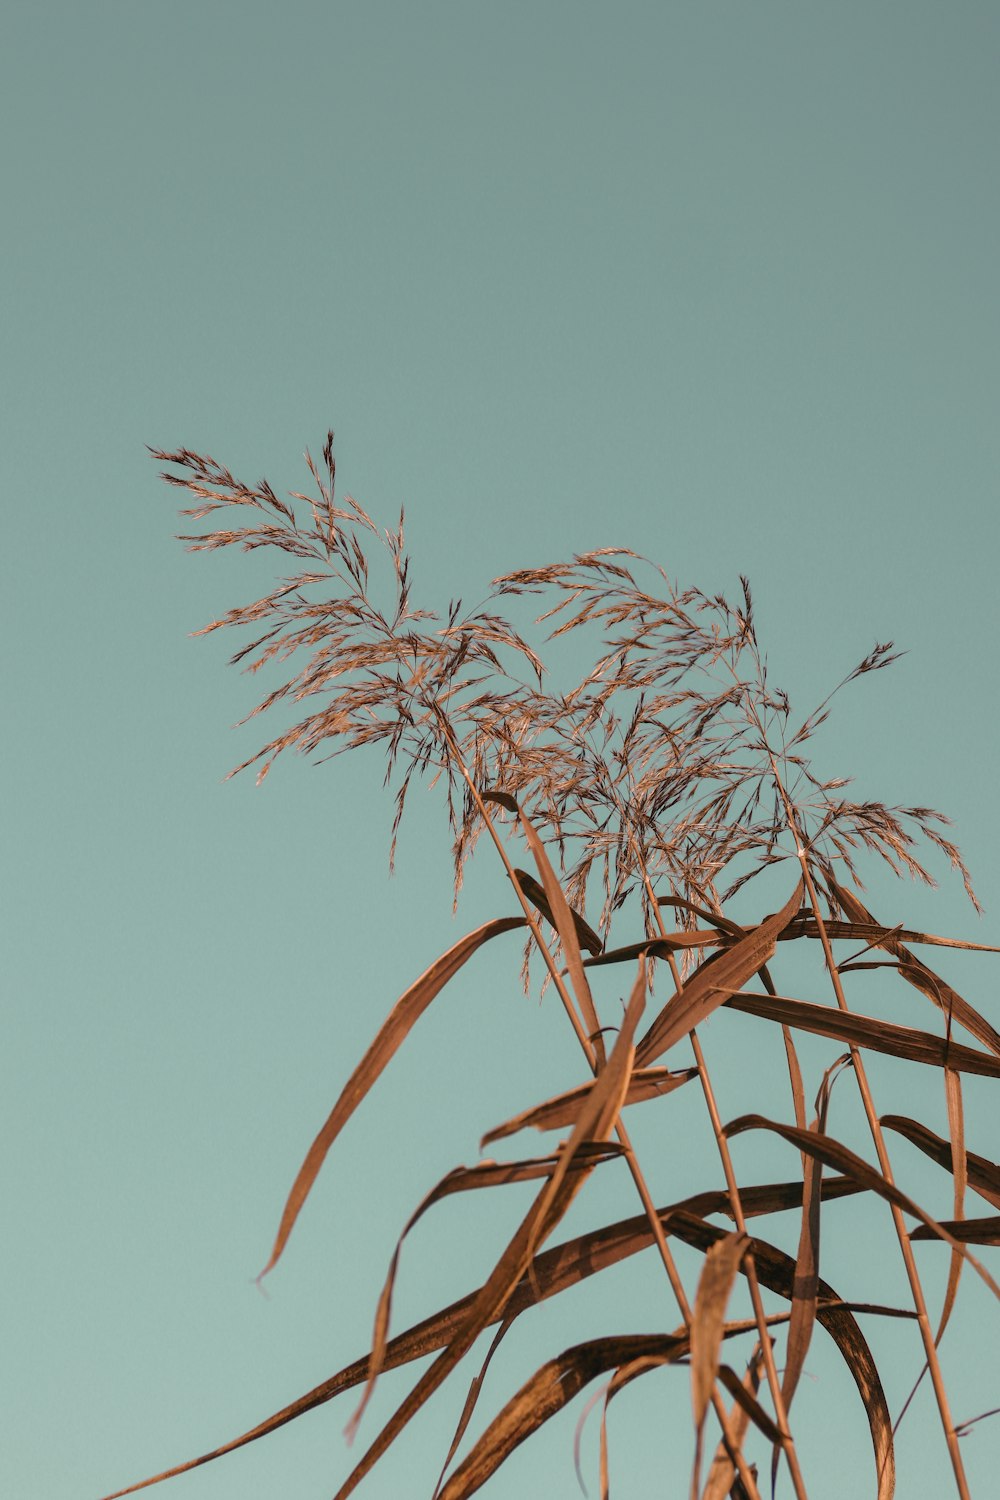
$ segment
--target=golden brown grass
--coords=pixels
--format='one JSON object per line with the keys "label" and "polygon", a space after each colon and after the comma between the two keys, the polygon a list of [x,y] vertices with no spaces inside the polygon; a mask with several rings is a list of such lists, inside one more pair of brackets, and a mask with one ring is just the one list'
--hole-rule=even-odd
{"label": "golden brown grass", "polygon": [[[757,1461],[784,1468],[797,1497],[808,1495],[790,1413],[816,1324],[831,1338],[857,1385],[871,1437],[874,1494],[885,1500],[895,1491],[894,1422],[859,1316],[905,1318],[915,1324],[914,1371],[929,1374],[959,1496],[969,1495],[959,1440],[969,1424],[954,1421],[937,1351],[967,1268],[999,1296],[1000,1289],[970,1247],[1000,1243],[1000,1214],[966,1217],[967,1189],[1000,1210],[1000,1167],[965,1147],[961,1075],[1000,1076],[1000,1034],[910,947],[974,948],[978,945],[879,922],[862,902],[859,860],[872,857],[929,884],[920,842],[947,856],[976,904],[969,875],[937,812],[849,800],[844,779],[821,780],[806,753],[833,695],[802,720],[768,679],[745,579],[738,602],[672,586],[664,574],[629,552],[605,550],[498,578],[490,601],[469,612],[456,600],[442,619],[412,606],[402,523],[383,535],[354,499],[336,500],[332,433],[319,466],[306,456],[316,492],[280,498],[265,481],[248,488],[215,461],[184,450],[154,454],[193,502],[184,515],[230,526],[185,537],[194,549],[275,547],[294,568],[272,592],[205,627],[251,626],[254,637],[233,656],[251,671],[288,662],[290,674],[251,711],[297,704],[300,716],[249,760],[262,778],[285,749],[327,753],[380,744],[397,801],[390,860],[413,776],[440,783],[452,831],[456,900],[465,864],[485,832],[504,866],[515,908],[456,942],[397,1001],[318,1133],[290,1192],[264,1273],[279,1259],[328,1151],[434,997],[492,938],[519,927],[526,933],[524,983],[540,959],[582,1053],[579,1085],[484,1130],[483,1146],[533,1128],[565,1132],[553,1153],[454,1169],[420,1204],[401,1234],[378,1307],[371,1351],[271,1417],[222,1447],[117,1493],[121,1496],[224,1455],[352,1388],[363,1390],[355,1428],[379,1373],[435,1355],[336,1494],[344,1500],[488,1329],[497,1330],[487,1357],[528,1309],[643,1251],[656,1251],[678,1312],[675,1330],[606,1335],[557,1352],[496,1412],[456,1467],[451,1465],[475,1412],[485,1367],[474,1378],[435,1496],[453,1500],[473,1494],[532,1433],[600,1376],[602,1410],[625,1386],[668,1363],[689,1365],[693,1420],[690,1489],[693,1500],[758,1495]],[[535,1180],[538,1194],[483,1284],[409,1330],[391,1336],[392,1289],[403,1237],[444,1196]],[[670,1111],[672,1094],[698,1082],[719,1163],[705,1192],[657,1207],[625,1125],[624,1111],[642,1099]],[[824,1205],[860,1193],[892,1219],[899,1248],[903,1306],[844,1299],[819,1273]],[[760,1075],[767,1110],[723,1124],[697,1027],[738,1010],[782,1031],[790,1118],[772,1119],[779,1081]],[[504,614],[521,595],[542,597],[551,638],[576,631],[601,635],[594,667],[568,692],[553,691],[538,652]],[[939,1069],[949,1112],[946,1139],[912,1116],[879,1116],[864,1065],[871,1050],[912,1066],[915,1101],[927,1097],[928,1069]],[[547,1247],[588,1178],[610,1160],[624,1160],[642,1212]],[[923,1028],[891,1024],[848,1003],[846,977],[888,967],[930,1003]],[[953,1219],[940,1223],[896,1182],[885,1133],[903,1137],[953,1177]],[[821,943],[830,997],[779,995],[771,972],[781,945]],[[736,1135],[783,1139],[800,1171],[787,1182],[740,1181],[728,1145]],[[844,1071],[853,1076],[871,1131],[872,1161],[828,1133],[831,1088]],[[933,1321],[910,1242],[925,1238],[948,1245],[951,1268],[943,1307]],[[794,1035],[804,1030],[833,1040],[843,1051],[823,1075],[811,1120]],[[768,870],[784,887],[781,908],[751,924],[732,919],[732,897]],[[623,963],[631,980],[625,1010],[601,1016],[590,971]],[[791,1207],[802,1213],[795,1257],[750,1231],[750,1223]],[[379,606],[368,572],[372,546],[386,549],[392,578],[390,607]],[[697,1284],[685,1287],[671,1245],[679,1240],[705,1257]],[[880,670],[895,658],[880,643],[843,681]],[[600,1492],[609,1495],[609,1451],[602,1417]],[[749,1318],[731,1311],[740,1278],[747,1286]],[[767,1312],[762,1290],[789,1304],[786,1313]],[[627,943],[611,946],[611,927],[625,920]],[[742,1373],[729,1361],[744,1344]]]}

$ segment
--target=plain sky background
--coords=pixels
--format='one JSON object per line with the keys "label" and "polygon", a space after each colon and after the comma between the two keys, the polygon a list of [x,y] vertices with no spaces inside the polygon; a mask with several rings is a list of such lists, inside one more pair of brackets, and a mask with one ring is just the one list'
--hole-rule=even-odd
{"label": "plain sky background", "polygon": [[[252,1286],[303,1152],[390,1004],[440,950],[512,902],[485,846],[453,921],[446,830],[434,794],[419,799],[391,883],[385,870],[390,810],[377,757],[280,765],[263,788],[222,778],[258,741],[229,727],[252,706],[253,685],[223,664],[236,642],[187,634],[252,592],[259,566],[183,554],[174,505],[143,445],[206,450],[247,478],[302,488],[302,450],[335,426],[341,481],[386,526],[405,502],[418,601],[482,597],[496,573],[594,547],[629,545],[710,592],[751,576],[773,676],[806,709],[874,644],[891,636],[910,654],[846,695],[819,749],[825,773],[857,773],[862,793],[951,813],[988,914],[980,924],[947,871],[939,894],[874,883],[878,914],[985,942],[1000,941],[997,776],[1000,11],[991,3],[301,3],[9,3],[0,24],[2,236],[4,951],[0,1493],[14,1500],[88,1500],[229,1438],[363,1352],[394,1237],[420,1195],[457,1161],[474,1161],[483,1129],[579,1076],[555,1003],[519,994],[517,938],[503,939],[442,997],[340,1141],[264,1299]],[[257,1445],[170,1485],[176,1500],[323,1500],[347,1475],[350,1395]],[[676,1325],[655,1273],[614,1275],[516,1327],[497,1359],[481,1412],[490,1415],[535,1365],[582,1335]],[[504,1205],[452,1200],[415,1233],[404,1257],[396,1329],[473,1286],[527,1202],[514,1188]],[[691,1444],[685,1375],[676,1370],[623,1394],[610,1419],[615,1500],[685,1493]],[[815,1500],[872,1492],[867,1426],[851,1380],[819,1331],[797,1401],[804,1468]],[[943,1344],[960,1419],[998,1403],[995,1306],[968,1277],[968,1303]],[[902,1301],[889,1231],[836,1204],[825,1271],[844,1294]],[[721,1179],[699,1112],[640,1114],[660,1202]],[[360,1493],[376,1498],[429,1494],[465,1389],[447,1386]],[[521,1450],[488,1495],[571,1497],[577,1407]],[[750,1106],[773,1039],[747,1019],[724,1017],[705,1033],[729,1118]],[[900,1496],[948,1493],[945,1451],[926,1389],[900,1435]],[[889,1355],[894,1413],[918,1367],[917,1337],[867,1323],[874,1348]],[[997,967],[955,955],[938,966],[996,1021]],[[964,1441],[975,1494],[994,1491],[999,1418]],[[946,1216],[949,1180],[900,1145],[899,1172]],[[970,1145],[995,1157],[995,1102],[969,1086]],[[572,1224],[637,1211],[622,1181],[607,1179]],[[372,1439],[412,1376],[387,1377],[358,1440]],[[881,1070],[882,1109],[915,1107],[913,1075]],[[839,1085],[831,1127],[863,1145],[848,1084]],[[884,1014],[934,1026],[913,993],[890,991]],[[942,1129],[941,1086],[928,1070],[920,1108]],[[585,1478],[596,1493],[596,1418],[583,1437]],[[939,1297],[946,1256],[927,1245],[920,1258]],[[798,1159],[775,1146],[762,1174],[792,1175]],[[806,1048],[812,1090],[831,1050]],[[772,1234],[794,1250],[797,1223],[786,1214]]]}

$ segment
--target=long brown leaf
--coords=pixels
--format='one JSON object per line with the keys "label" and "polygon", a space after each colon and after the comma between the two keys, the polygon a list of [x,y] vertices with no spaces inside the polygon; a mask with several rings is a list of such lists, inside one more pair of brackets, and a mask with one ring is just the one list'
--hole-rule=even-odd
{"label": "long brown leaf", "polygon": [[[900,943],[914,943],[944,947],[964,951],[1000,953],[1000,947],[940,936],[902,927],[886,928],[873,921],[844,921],[825,917],[823,925],[829,938],[860,941],[871,945],[888,947],[887,938]],[[818,939],[821,935],[819,925],[813,915],[802,915],[790,923],[780,940],[792,940],[804,937]]]}
{"label": "long brown leaf", "polygon": [[731,1232],[711,1246],[707,1253],[697,1286],[690,1331],[691,1343],[691,1386],[696,1438],[693,1488],[696,1494],[700,1483],[701,1453],[704,1423],[717,1378],[726,1310],[739,1267],[750,1241],[745,1234]]}
{"label": "long brown leaf", "polygon": [[[620,1367],[605,1388],[601,1428],[600,1474],[601,1482],[601,1500],[609,1500],[608,1460],[607,1455],[607,1414],[610,1403],[628,1384],[671,1361],[661,1355],[644,1355]],[[745,1432],[747,1423],[752,1420],[771,1442],[780,1440],[780,1435],[773,1421],[727,1365],[718,1365],[718,1380],[735,1395],[734,1412],[738,1413],[741,1434]],[[723,1338],[757,1328],[756,1322],[724,1324]],[[770,1325],[786,1321],[788,1314],[769,1315],[766,1321]],[[577,1476],[583,1486],[576,1443],[575,1454]]]}
{"label": "long brown leaf", "polygon": [[[951,1145],[919,1122],[910,1118],[896,1115],[886,1115],[880,1121],[881,1125],[902,1135],[926,1155],[950,1172],[953,1168],[953,1156]],[[967,1150],[965,1154],[966,1171],[968,1184],[980,1195],[1000,1210],[1000,1165]]]}
{"label": "long brown leaf", "polygon": [[[736,1405],[758,1428],[773,1446],[778,1447],[782,1441],[781,1430],[760,1404],[745,1389],[740,1379],[728,1365],[720,1364],[718,1368],[718,1377],[720,1382],[734,1397]],[[785,1320],[789,1314],[769,1315],[766,1320],[768,1327]]]}
{"label": "long brown leaf", "polygon": [[[951,1150],[951,1166],[954,1190],[954,1221],[961,1221],[964,1217],[965,1194],[968,1181],[964,1126],[964,1114],[960,1074],[951,1067],[944,1069],[944,1075]],[[940,1319],[934,1343],[939,1343],[948,1324],[954,1305],[964,1262],[960,1254],[953,1250],[950,1259],[948,1280]]]}
{"label": "long brown leaf", "polygon": [[[853,1313],[829,1284],[820,1279],[817,1319],[834,1340],[854,1379],[867,1414],[875,1458],[879,1500],[890,1500],[894,1492],[895,1472],[892,1424],[879,1373],[870,1349]],[[791,1257],[767,1242],[754,1237],[750,1246],[758,1279],[762,1285],[788,1300],[793,1299],[795,1263]],[[671,1233],[696,1249],[705,1250],[724,1235],[724,1231],[685,1211],[680,1210],[670,1216],[668,1224]]]}
{"label": "long brown leaf", "polygon": [[[452,1170],[428,1193],[408,1220],[397,1241],[376,1311],[367,1382],[361,1401],[346,1429],[348,1440],[352,1441],[373,1392],[384,1363],[395,1281],[404,1240],[427,1211],[448,1196],[461,1192],[478,1190],[552,1176],[559,1164],[558,1153],[550,1156],[512,1163],[481,1163],[471,1168],[461,1167]],[[588,1144],[580,1148],[570,1166],[569,1171],[591,1170],[600,1161],[609,1160],[618,1155],[620,1149],[608,1143]]]}
{"label": "long brown leaf", "polygon": [[789,998],[742,991],[727,1000],[729,1008],[913,1062],[991,1077],[1000,1077],[1000,1059],[933,1034],[826,1006]]}
{"label": "long brown leaf", "polygon": [[273,1268],[283,1251],[302,1206],[335,1139],[403,1042],[416,1022],[444,986],[482,945],[497,936],[525,925],[524,917],[508,917],[488,922],[464,937],[429,967],[398,1001],[349,1079],[329,1116],[313,1142],[299,1171],[286,1203],[270,1258],[260,1274],[264,1276]]}
{"label": "long brown leaf", "polygon": [[[540,1130],[558,1129],[572,1126],[583,1102],[594,1084],[590,1081],[523,1112],[491,1130],[482,1137],[479,1149],[528,1127]],[[628,1105],[664,1095],[678,1088],[697,1075],[697,1069],[688,1069],[672,1072],[663,1066],[633,1072],[624,1103]]]}
{"label": "long brown leaf", "polygon": [[[955,1240],[967,1244],[1000,1245],[1000,1215],[971,1219],[963,1219],[955,1221],[942,1221],[941,1227]],[[923,1226],[911,1232],[910,1238],[914,1240],[928,1240],[939,1238],[929,1227]]]}
{"label": "long brown leaf", "polygon": [[502,1314],[514,1290],[528,1269],[537,1248],[564,1215],[588,1173],[581,1171],[566,1180],[575,1155],[583,1145],[604,1140],[615,1124],[626,1092],[634,1060],[633,1035],[645,1002],[646,974],[641,966],[615,1045],[560,1155],[559,1164],[505,1249],[493,1272],[475,1296],[447,1346],[406,1397],[338,1491],[335,1500],[346,1500],[407,1424],[462,1359],[482,1330]]}
{"label": "long brown leaf", "polygon": [[[593,1404],[603,1396],[599,1444],[599,1479],[601,1500],[610,1500],[610,1486],[607,1423],[607,1416],[610,1403],[624,1388],[643,1375],[662,1368],[667,1363],[672,1362],[666,1356],[645,1354],[638,1357],[617,1369],[611,1379],[592,1399]],[[580,1461],[579,1444],[582,1424],[589,1412],[592,1402],[588,1402],[578,1422],[574,1445],[574,1466],[581,1491],[586,1494]]]}
{"label": "long brown leaf", "polygon": [[[827,937],[833,940],[854,940],[873,946],[884,946],[887,938],[902,942],[944,947],[961,951],[1000,953],[1000,946],[980,944],[902,927],[887,928],[873,921],[867,922],[839,920],[827,917],[823,924]],[[656,940],[678,948],[707,946],[730,940],[734,936],[740,936],[743,930],[730,923],[726,929],[720,925],[711,930],[703,929],[678,930]],[[778,941],[795,941],[802,938],[819,939],[821,935],[819,924],[813,915],[804,912],[792,920],[780,935]],[[608,951],[607,958],[635,957],[639,944]],[[674,898],[669,898],[672,905],[682,904],[688,909],[698,911],[689,903],[680,903]],[[600,958],[589,962],[604,962],[604,954]],[[712,920],[709,913],[700,912],[704,916]],[[659,904],[666,904],[662,897]]]}
{"label": "long brown leaf", "polygon": [[[911,1198],[843,1144],[831,1137],[774,1122],[755,1114],[748,1114],[732,1122],[724,1128],[726,1136],[734,1136],[752,1130],[763,1130],[777,1134],[806,1154],[813,1156],[856,1180],[860,1184],[920,1220],[932,1233],[958,1249],[961,1242]],[[1000,1288],[982,1264],[963,1248],[962,1253],[996,1297],[1000,1300]]]}
{"label": "long brown leaf", "polygon": [[[888,935],[874,944],[894,954],[900,960],[899,971],[902,977],[928,997],[936,1006],[962,1025],[979,1041],[1000,1057],[1000,1034],[942,978],[919,960],[897,937]],[[877,926],[871,914],[855,894],[830,879],[829,883],[832,893],[842,908],[852,920]]]}
{"label": "long brown leaf", "polygon": [[959,1023],[973,1036],[996,1055],[1000,1057],[1000,1035],[984,1017],[940,976],[908,951],[900,948],[901,960],[898,971],[905,980],[924,994],[951,1019]]}
{"label": "long brown leaf", "polygon": [[[708,1473],[701,1500],[727,1500],[736,1474],[736,1468],[727,1450],[724,1442],[720,1440]],[[743,1388],[748,1395],[755,1397],[759,1388],[761,1373],[763,1366],[763,1352],[759,1343],[753,1350],[742,1382]],[[730,1414],[729,1429],[733,1440],[738,1446],[742,1446],[751,1415],[740,1402],[735,1401]]]}
{"label": "long brown leaf", "polygon": [[603,1372],[643,1357],[656,1356],[669,1363],[686,1356],[691,1342],[684,1331],[671,1335],[657,1334],[620,1335],[593,1340],[570,1348],[538,1369],[503,1408],[441,1491],[439,1500],[464,1500],[478,1490],[509,1456],[511,1452],[576,1397],[585,1386]]}
{"label": "long brown leaf", "polygon": [[773,955],[777,937],[798,910],[802,899],[803,885],[800,881],[788,902],[779,912],[767,918],[756,928],[701,966],[667,1003],[636,1047],[636,1063],[638,1067],[648,1066],[706,1018],[716,1008],[742,987]]}
{"label": "long brown leaf", "polygon": [[600,1024],[584,969],[577,927],[561,886],[556,876],[540,838],[523,809],[519,809],[519,819],[539,871],[552,918],[560,939],[570,978],[587,1034],[593,1046],[598,1067],[603,1068],[605,1061],[605,1050]]}
{"label": "long brown leaf", "polygon": [[[529,1308],[650,1247],[655,1240],[646,1215],[641,1214],[566,1241],[536,1256],[504,1308],[504,1318],[510,1320]],[[261,1438],[369,1379],[372,1356],[366,1355],[348,1365],[237,1438],[109,1496],[103,1500],[115,1500],[220,1458]],[[388,1341],[382,1369],[393,1370],[431,1354],[446,1346],[463,1322],[479,1291],[475,1291],[441,1309]],[[802,1182],[789,1182],[742,1189],[741,1200],[745,1218],[798,1208],[802,1200]],[[698,1194],[657,1211],[663,1223],[684,1212],[700,1225],[705,1214],[732,1213],[727,1192],[721,1190]],[[861,1191],[859,1185],[844,1177],[826,1178],[822,1185],[824,1199],[851,1196]],[[706,1223],[707,1245],[713,1234],[725,1233]]]}
{"label": "long brown leaf", "polygon": [[[532,902],[552,927],[558,931],[558,925],[543,887],[528,872],[516,867],[514,871],[518,883],[527,899]],[[566,903],[575,928],[579,945],[593,955],[601,954],[604,946],[600,937],[589,925],[581,914]]]}
{"label": "long brown leaf", "polygon": [[[522,1443],[575,1398],[584,1387],[604,1371],[618,1368],[634,1377],[658,1365],[673,1363],[685,1356],[692,1347],[689,1333],[681,1329],[672,1335],[656,1334],[619,1335],[592,1340],[570,1348],[538,1369],[503,1408],[441,1491],[438,1500],[463,1500],[475,1493]],[[725,1325],[720,1337],[731,1337],[746,1333],[756,1326],[749,1321]]]}
{"label": "long brown leaf", "polygon": [[[812,1336],[818,1304],[822,1163],[814,1158],[803,1156],[803,1204],[799,1244],[796,1259],[792,1309],[787,1341],[787,1349],[782,1385],[782,1397],[787,1414],[790,1409],[806,1359]],[[843,1064],[842,1059],[825,1071],[816,1102],[816,1115],[808,1129],[824,1134],[832,1085]],[[775,1450],[772,1466],[772,1488],[775,1480],[778,1455]]]}
{"label": "long brown leaf", "polygon": [[490,1364],[499,1346],[513,1322],[513,1315],[505,1315],[490,1345],[479,1371],[472,1381],[457,1425],[443,1463],[439,1477],[431,1500],[439,1500],[441,1489],[453,1458],[459,1447],[474,1413],[485,1379]]}
{"label": "long brown leaf", "polygon": [[713,912],[686,899],[672,895],[657,898],[657,906],[670,906],[676,909],[687,911],[709,923],[721,933],[733,938],[741,938],[746,930],[730,919],[718,912]]}
{"label": "long brown leaf", "polygon": [[638,956],[661,957],[667,958],[673,953],[684,950],[723,945],[724,941],[715,930],[704,931],[690,932],[680,931],[650,938],[614,949],[601,951],[600,955],[584,960],[584,967],[589,968],[635,960]]}
{"label": "long brown leaf", "polygon": [[811,1338],[818,1300],[819,1277],[818,1273],[820,1220],[818,1184],[823,1164],[809,1161],[804,1174],[804,1197],[799,1244],[796,1258],[792,1310],[787,1342],[787,1350],[782,1382],[782,1398],[787,1412],[791,1405],[803,1369]]}

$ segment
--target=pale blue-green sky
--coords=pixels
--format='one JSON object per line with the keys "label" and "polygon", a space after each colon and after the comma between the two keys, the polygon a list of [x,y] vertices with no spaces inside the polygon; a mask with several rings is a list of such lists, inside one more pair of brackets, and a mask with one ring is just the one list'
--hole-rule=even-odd
{"label": "pale blue-green sky", "polygon": [[[711,592],[750,575],[774,676],[805,708],[878,641],[893,637],[910,655],[845,698],[821,748],[825,772],[856,772],[865,795],[941,807],[953,816],[988,914],[979,924],[954,880],[936,894],[874,885],[885,918],[998,942],[997,671],[1000,13],[983,4],[303,3],[11,3],[0,28],[2,192],[4,770],[3,1323],[1,1492],[19,1500],[87,1500],[238,1433],[363,1351],[394,1237],[417,1199],[498,1120],[578,1077],[557,1009],[518,994],[516,938],[447,991],[340,1142],[264,1300],[252,1286],[301,1155],[378,1022],[405,985],[466,928],[511,904],[486,849],[452,921],[446,836],[433,796],[421,799],[390,882],[378,760],[283,765],[262,788],[221,778],[257,741],[229,728],[252,704],[252,685],[224,666],[228,641],[191,642],[187,633],[251,592],[256,573],[239,558],[188,558],[173,539],[177,515],[143,445],[206,449],[239,473],[301,488],[301,451],[334,425],[342,482],[386,525],[405,502],[417,594],[432,605],[482,596],[498,572],[599,546],[630,546]],[[186,1500],[328,1497],[347,1474],[350,1397],[161,1492]],[[677,1323],[654,1272],[642,1269],[524,1320],[498,1355],[483,1411],[494,1411],[533,1366],[579,1336]],[[525,1201],[514,1188],[508,1205],[451,1200],[416,1232],[403,1260],[397,1328],[471,1286]],[[686,1376],[671,1371],[622,1396],[610,1419],[615,1500],[684,1492],[690,1453]],[[803,1462],[814,1499],[869,1492],[871,1465],[863,1414],[848,1376],[819,1334],[798,1399]],[[885,1226],[834,1205],[824,1271],[847,1295],[900,1297]],[[446,1389],[361,1492],[377,1499],[430,1493],[462,1396]],[[640,1125],[663,1202],[716,1178],[694,1100]],[[575,1411],[524,1447],[487,1494],[572,1496]],[[974,1365],[995,1356],[994,1307],[969,1278],[967,1304],[942,1346],[961,1418],[986,1405]],[[756,1023],[728,1017],[707,1032],[729,1117],[755,1101],[752,1068],[775,1062]],[[947,1493],[945,1453],[926,1391],[900,1437],[900,1496]],[[871,1343],[890,1358],[894,1413],[918,1364],[916,1339],[875,1324]],[[975,1494],[991,1493],[1000,1447],[1000,1420],[964,1442]],[[940,965],[974,1003],[994,1007],[996,967],[959,958]],[[579,1229],[636,1206],[617,1178],[573,1213]],[[995,1105],[969,1085],[970,1144],[995,1158]],[[901,1165],[947,1215],[949,1186],[900,1149]],[[913,1107],[910,1076],[882,1071],[882,1109]],[[386,1379],[359,1439],[371,1438],[406,1386]],[[831,1126],[864,1143],[843,1084]],[[586,1479],[596,1493],[596,1419],[583,1439]],[[939,1297],[945,1257],[931,1245],[921,1258]],[[931,1024],[892,990],[885,1014]],[[775,1147],[764,1170],[792,1174],[798,1160]],[[813,1089],[830,1053],[806,1047]],[[927,1120],[945,1121],[930,1072]],[[796,1223],[773,1228],[794,1250]]]}

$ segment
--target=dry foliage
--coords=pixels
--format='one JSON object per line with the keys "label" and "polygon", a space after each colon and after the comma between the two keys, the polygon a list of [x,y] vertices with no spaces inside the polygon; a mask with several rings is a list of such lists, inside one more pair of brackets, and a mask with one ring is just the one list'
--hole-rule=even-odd
{"label": "dry foliage", "polygon": [[[435,1357],[336,1492],[346,1498],[487,1329],[497,1330],[488,1356],[526,1310],[643,1251],[657,1254],[676,1306],[676,1329],[606,1335],[558,1352],[515,1392],[453,1468],[482,1387],[485,1368],[474,1379],[435,1496],[459,1500],[482,1487],[513,1450],[599,1376],[603,1411],[623,1387],[670,1362],[690,1366],[692,1497],[758,1496],[758,1459],[786,1472],[795,1495],[807,1495],[789,1414],[817,1323],[845,1360],[868,1418],[878,1500],[894,1494],[894,1428],[879,1372],[858,1318],[903,1317],[915,1322],[914,1373],[929,1373],[959,1495],[969,1495],[958,1440],[971,1423],[953,1419],[937,1353],[965,1270],[1000,1290],[970,1246],[1000,1244],[1000,1216],[965,1217],[967,1188],[1000,1209],[1000,1166],[965,1147],[961,1074],[1000,1077],[1000,1034],[910,948],[982,946],[880,923],[862,903],[858,861],[868,855],[929,884],[920,842],[946,855],[977,902],[965,867],[937,812],[850,800],[846,782],[814,775],[807,748],[833,697],[799,722],[785,694],[769,685],[746,580],[737,603],[675,586],[632,552],[605,550],[500,577],[487,604],[468,613],[456,600],[443,620],[412,605],[402,523],[383,534],[354,499],[336,500],[332,433],[319,466],[306,454],[316,492],[281,499],[265,481],[248,488],[216,462],[185,450],[154,453],[192,502],[185,516],[220,528],[184,537],[193,549],[275,547],[295,571],[262,599],[229,611],[205,629],[247,625],[254,637],[233,656],[252,672],[274,662],[295,667],[248,717],[288,701],[302,715],[249,760],[263,778],[282,750],[334,753],[378,743],[396,799],[391,858],[412,777],[428,777],[442,786],[453,836],[456,900],[465,864],[484,831],[504,864],[515,908],[459,940],[398,1000],[319,1131],[289,1195],[265,1272],[277,1262],[329,1149],[437,993],[484,944],[515,927],[526,930],[525,984],[537,955],[581,1049],[581,1083],[484,1132],[483,1146],[532,1127],[565,1132],[551,1154],[453,1170],[421,1203],[399,1237],[367,1354],[232,1442],[118,1493],[124,1495],[222,1456],[354,1387],[364,1391],[355,1426],[379,1374],[431,1354]],[[538,1195],[482,1285],[407,1331],[390,1336],[393,1283],[403,1235],[444,1196],[532,1179]],[[697,1080],[726,1186],[657,1207],[622,1114],[638,1100],[661,1100]],[[728,1008],[782,1029],[790,1119],[751,1114],[723,1125],[696,1028]],[[843,1297],[819,1275],[825,1205],[864,1193],[895,1223],[905,1305],[890,1308]],[[601,637],[594,667],[567,693],[552,692],[540,656],[503,612],[520,595],[541,595],[551,638],[588,629]],[[912,1064],[918,1099],[926,1068],[940,1069],[948,1107],[948,1139],[911,1117],[879,1116],[865,1071],[867,1050]],[[610,1160],[624,1160],[639,1199],[637,1216],[546,1246],[589,1176]],[[897,1184],[885,1132],[903,1137],[954,1179],[954,1218],[941,1224]],[[865,983],[845,976],[887,967],[930,1002],[921,1030],[857,1011]],[[738,1182],[728,1142],[749,1131],[786,1141],[799,1173],[784,1183]],[[770,972],[780,945],[821,943],[830,995],[781,996]],[[831,1086],[842,1071],[854,1076],[871,1132],[871,1161],[828,1133]],[[777,865],[787,868],[781,909],[750,926],[729,916],[734,893]],[[801,1029],[833,1040],[842,1054],[823,1077],[811,1122],[794,1037]],[[944,1309],[931,1320],[911,1241],[943,1240],[951,1263]],[[626,1008],[601,1018],[589,971],[624,963],[631,992]],[[793,1207],[802,1213],[797,1256],[751,1233],[747,1223]],[[392,605],[380,607],[368,577],[371,548],[388,551]],[[676,1239],[705,1256],[697,1286],[685,1288],[672,1251]],[[882,669],[894,659],[891,644],[878,644],[843,682]],[[631,897],[631,942],[611,947],[611,925]],[[608,1447],[602,1418],[600,1494],[609,1495]],[[783,1090],[768,1076],[760,1087],[771,1108]],[[728,1362],[742,1341],[744,1374]]]}

